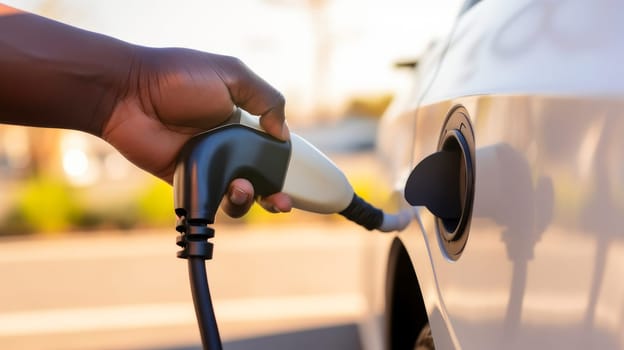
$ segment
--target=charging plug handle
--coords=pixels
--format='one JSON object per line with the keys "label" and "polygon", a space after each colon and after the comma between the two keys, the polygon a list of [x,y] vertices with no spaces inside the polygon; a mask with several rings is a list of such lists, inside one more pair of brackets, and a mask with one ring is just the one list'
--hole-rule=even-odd
{"label": "charging plug handle", "polygon": [[213,244],[207,240],[214,237],[214,230],[206,225],[213,224],[220,203],[231,181],[236,178],[245,178],[252,182],[256,195],[264,196],[279,192],[282,188],[289,162],[291,150],[290,142],[278,140],[260,131],[238,124],[233,124],[214,129],[191,138],[181,150],[174,175],[174,204],[178,222],[175,229],[180,233],[176,244],[182,248],[177,257],[188,259],[189,275],[194,304],[204,350],[221,350],[222,346],[210,295],[206,273],[205,260],[212,258]]}
{"label": "charging plug handle", "polygon": [[181,150],[178,163],[174,175],[174,206],[178,217],[184,217],[189,221],[201,221],[206,224],[212,224],[219,205],[231,181],[236,178],[246,178],[252,183],[256,195],[264,196],[279,192],[282,188],[289,162],[291,146],[289,141],[280,141],[260,131],[238,124],[231,124],[198,135],[189,140]]}

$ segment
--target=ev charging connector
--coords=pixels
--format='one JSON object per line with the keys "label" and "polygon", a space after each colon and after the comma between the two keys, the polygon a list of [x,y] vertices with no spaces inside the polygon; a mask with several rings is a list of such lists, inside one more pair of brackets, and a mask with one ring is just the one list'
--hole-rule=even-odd
{"label": "ev charging connector", "polygon": [[411,220],[412,214],[411,208],[396,215],[390,215],[372,206],[356,195],[343,173],[321,152],[298,135],[291,133],[291,141],[278,140],[262,131],[259,124],[259,118],[251,115],[241,109],[236,109],[228,124],[195,136],[188,141],[180,152],[174,176],[174,200],[175,212],[178,218],[176,229],[180,234],[176,244],[182,248],[177,257],[188,259],[189,273],[194,303],[204,349],[209,350],[222,349],[220,338],[210,296],[206,275],[205,260],[212,258],[213,244],[207,241],[214,236],[214,229],[207,226],[214,223],[216,212],[230,182],[236,178],[246,178],[251,182],[257,195],[264,196],[279,192],[289,195],[295,208],[318,213],[338,213],[370,230],[375,229],[386,232],[403,230]]}

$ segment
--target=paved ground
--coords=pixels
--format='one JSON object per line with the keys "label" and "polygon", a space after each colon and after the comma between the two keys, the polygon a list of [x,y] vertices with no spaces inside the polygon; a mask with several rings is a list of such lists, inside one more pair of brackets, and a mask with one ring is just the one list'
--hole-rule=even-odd
{"label": "paved ground", "polygon": [[[175,233],[170,231],[131,234],[113,233],[89,235],[69,235],[51,239],[5,239],[0,241],[0,349],[197,349],[199,342],[189,288],[185,262],[175,258]],[[217,226],[214,260],[208,263],[209,278],[221,331],[227,349],[359,349],[357,329],[352,323],[363,313],[364,303],[360,293],[361,283],[359,270],[362,230],[346,225],[337,230],[335,224],[264,227],[256,226],[244,231],[243,226]]]}

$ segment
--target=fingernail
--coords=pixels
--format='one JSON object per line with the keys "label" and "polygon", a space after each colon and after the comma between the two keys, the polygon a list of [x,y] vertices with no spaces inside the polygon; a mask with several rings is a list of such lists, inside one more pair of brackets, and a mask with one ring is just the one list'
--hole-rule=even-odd
{"label": "fingernail", "polygon": [[279,213],[281,212],[276,206],[272,205],[268,205],[264,204],[266,205],[262,205],[265,210],[271,213]]}
{"label": "fingernail", "polygon": [[249,198],[247,193],[242,190],[238,188],[234,188],[230,196],[230,200],[233,204],[237,205],[241,205],[246,204]]}

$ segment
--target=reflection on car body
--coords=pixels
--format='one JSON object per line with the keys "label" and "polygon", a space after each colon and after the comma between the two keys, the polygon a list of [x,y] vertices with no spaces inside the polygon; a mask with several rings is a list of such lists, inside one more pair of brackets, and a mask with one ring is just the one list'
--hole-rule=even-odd
{"label": "reflection on car body", "polygon": [[[402,194],[408,174],[426,157],[437,151],[441,129],[449,113],[460,105],[466,110],[474,130],[476,161],[474,202],[467,244],[456,262],[444,253],[435,216],[425,208],[416,207],[417,219],[407,230],[378,244],[380,261],[391,261],[386,272],[370,275],[368,293],[371,317],[364,326],[377,330],[378,340],[370,348],[413,349],[421,328],[429,322],[437,349],[549,349],[624,348],[624,232],[619,224],[624,210],[624,84],[624,40],[624,23],[617,18],[624,10],[624,3],[615,1],[512,1],[482,0],[462,11],[449,35],[421,59],[414,72],[414,90],[403,93],[382,121],[378,138],[380,158],[390,164],[396,192]],[[411,290],[409,297],[397,290]]]}

